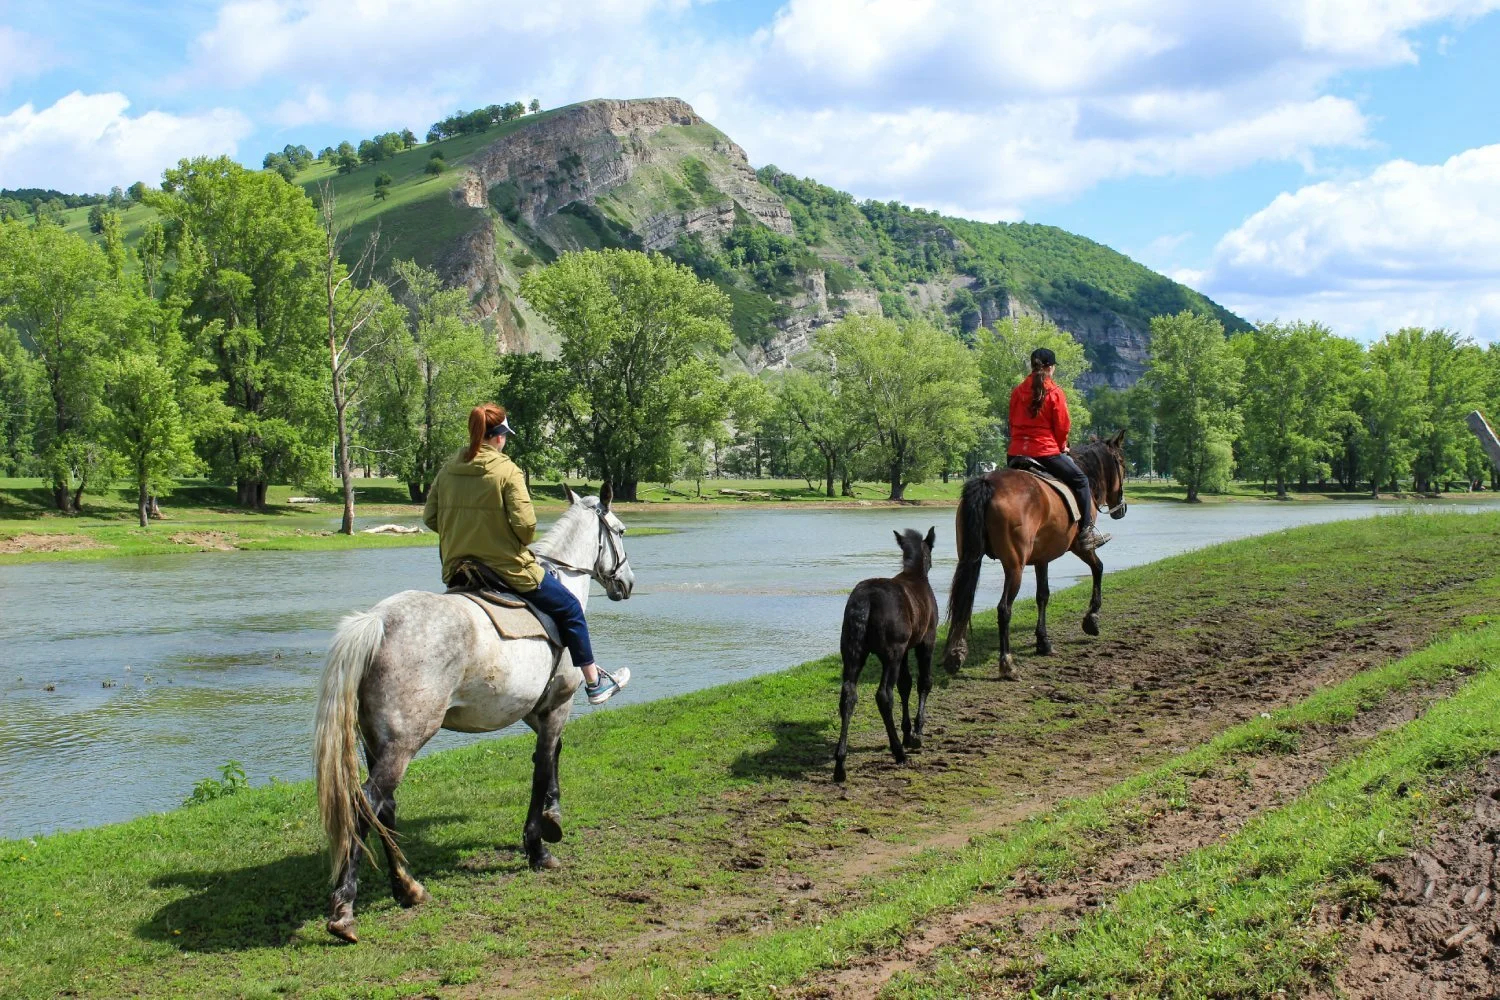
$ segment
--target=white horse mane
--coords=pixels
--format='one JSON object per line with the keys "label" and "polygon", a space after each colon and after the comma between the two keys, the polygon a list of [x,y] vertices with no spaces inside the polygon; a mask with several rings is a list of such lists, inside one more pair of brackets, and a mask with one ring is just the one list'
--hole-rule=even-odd
{"label": "white horse mane", "polygon": [[570,506],[546,534],[531,546],[537,556],[562,565],[578,567],[589,567],[593,565],[598,553],[599,530],[597,520],[597,497],[589,496]]}

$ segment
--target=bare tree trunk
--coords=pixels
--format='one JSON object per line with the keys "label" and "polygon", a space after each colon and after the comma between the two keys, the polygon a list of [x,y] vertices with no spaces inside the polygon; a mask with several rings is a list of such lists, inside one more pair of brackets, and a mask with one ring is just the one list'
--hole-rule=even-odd
{"label": "bare tree trunk", "polygon": [[147,528],[150,511],[151,498],[148,492],[147,485],[143,477],[138,482],[138,501],[137,508],[140,528]]}

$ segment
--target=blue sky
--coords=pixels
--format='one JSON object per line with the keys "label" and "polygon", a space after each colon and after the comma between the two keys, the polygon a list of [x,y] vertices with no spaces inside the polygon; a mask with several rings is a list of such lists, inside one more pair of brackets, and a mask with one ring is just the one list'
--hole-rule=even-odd
{"label": "blue sky", "polygon": [[896,199],[970,217],[1052,223],[1115,247],[1208,293],[1251,319],[1317,319],[1366,340],[1403,324],[1446,325],[1485,341],[1500,339],[1500,110],[1500,0],[1306,0],[1230,6],[1173,0],[1032,3],[960,0],[786,0],[780,3],[679,0],[574,0],[566,5],[470,0],[197,0],[135,5],[92,0],[39,4],[0,0],[0,185],[92,190],[156,177],[179,156],[226,151],[250,164],[289,141],[319,146],[403,126],[422,132],[433,119],[461,107],[536,96],[546,107],[597,96],[680,95],[744,146],[755,166],[770,162],[868,198]]}

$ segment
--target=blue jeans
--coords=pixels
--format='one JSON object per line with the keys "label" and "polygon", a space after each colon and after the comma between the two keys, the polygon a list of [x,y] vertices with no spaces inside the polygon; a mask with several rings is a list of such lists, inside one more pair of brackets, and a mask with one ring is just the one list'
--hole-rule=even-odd
{"label": "blue jeans", "polygon": [[583,610],[578,600],[551,572],[546,572],[538,589],[525,593],[526,598],[554,619],[564,644],[569,651],[574,665],[580,667],[594,662],[589,633]]}

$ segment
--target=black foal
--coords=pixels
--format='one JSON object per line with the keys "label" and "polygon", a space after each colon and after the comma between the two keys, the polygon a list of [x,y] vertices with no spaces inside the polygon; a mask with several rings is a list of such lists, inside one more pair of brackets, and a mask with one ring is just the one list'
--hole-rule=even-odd
{"label": "black foal", "polygon": [[[857,684],[867,658],[873,652],[881,661],[882,673],[876,698],[886,729],[892,754],[898,764],[905,760],[904,748],[920,748],[925,721],[927,697],[931,687],[931,666],[938,616],[935,596],[928,580],[936,529],[930,529],[925,538],[913,529],[894,533],[903,553],[902,571],[894,578],[869,579],[859,583],[850,594],[845,608],[841,641],[843,676],[840,704],[841,730],[835,757],[834,781],[846,781],[845,763],[850,719],[857,699]],[[908,655],[914,650],[917,662],[918,704],[914,728],[907,712],[912,681]],[[902,700],[902,740],[898,741],[893,718],[892,684],[898,684]]]}

